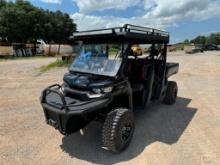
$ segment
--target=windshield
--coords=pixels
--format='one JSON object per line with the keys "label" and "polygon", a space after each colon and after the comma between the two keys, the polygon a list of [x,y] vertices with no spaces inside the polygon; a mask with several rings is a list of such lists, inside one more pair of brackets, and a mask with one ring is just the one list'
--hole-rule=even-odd
{"label": "windshield", "polygon": [[115,76],[117,73],[120,67],[121,63],[121,57],[124,50],[123,45],[121,44],[82,44],[78,53],[73,63],[70,67],[70,71],[75,71],[79,72],[96,74],[100,75],[109,76]]}

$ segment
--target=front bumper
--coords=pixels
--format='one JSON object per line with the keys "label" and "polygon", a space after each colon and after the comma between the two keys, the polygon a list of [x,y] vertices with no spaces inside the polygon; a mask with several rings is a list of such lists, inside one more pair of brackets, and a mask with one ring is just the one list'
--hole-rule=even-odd
{"label": "front bumper", "polygon": [[[94,117],[97,110],[107,107],[108,105],[111,101],[111,97],[103,97],[95,99],[92,99],[88,101],[77,101],[77,102],[73,99],[64,96],[63,92],[61,90],[61,86],[57,84],[55,84],[45,89],[42,93],[41,100],[41,104],[43,108],[46,121],[46,123],[52,126],[57,129],[63,134],[70,134],[75,132],[87,125],[93,118]],[[54,94],[61,100],[52,102],[57,99],[51,94]],[[49,100],[53,100],[51,102],[47,101]]]}

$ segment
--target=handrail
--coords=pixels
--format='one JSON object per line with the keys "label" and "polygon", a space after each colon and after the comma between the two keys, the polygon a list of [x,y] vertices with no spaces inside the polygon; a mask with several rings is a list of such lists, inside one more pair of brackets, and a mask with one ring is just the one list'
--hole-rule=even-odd
{"label": "handrail", "polygon": [[146,27],[139,26],[135,25],[126,24],[125,27],[126,28],[130,31],[133,30],[139,32],[137,31],[142,32],[146,32],[147,34],[156,35],[164,36],[169,37],[169,33],[168,32],[157,29]]}

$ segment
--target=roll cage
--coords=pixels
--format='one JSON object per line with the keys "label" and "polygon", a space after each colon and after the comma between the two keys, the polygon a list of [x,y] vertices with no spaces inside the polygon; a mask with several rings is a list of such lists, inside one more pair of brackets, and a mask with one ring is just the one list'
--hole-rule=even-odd
{"label": "roll cage", "polygon": [[[78,42],[89,43],[125,43],[129,45],[128,48],[132,46],[134,44],[152,44],[150,53],[149,60],[155,61],[155,59],[160,60],[162,63],[164,72],[163,76],[165,73],[166,64],[167,56],[167,43],[168,45],[170,39],[169,34],[168,32],[162,30],[146,27],[128,24],[125,24],[125,25],[121,27],[117,27],[101,29],[91,30],[76,32],[70,37],[70,41],[74,43]],[[163,49],[161,51],[159,55],[158,51],[156,54],[156,44],[158,44],[163,45]],[[126,54],[125,52],[123,58],[127,59],[129,54],[128,51]]]}

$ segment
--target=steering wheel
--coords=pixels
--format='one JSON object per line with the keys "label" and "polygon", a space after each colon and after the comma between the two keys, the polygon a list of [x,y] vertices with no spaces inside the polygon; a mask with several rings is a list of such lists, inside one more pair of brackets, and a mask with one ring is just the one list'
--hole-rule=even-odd
{"label": "steering wheel", "polygon": [[100,61],[96,61],[93,67],[94,69],[98,71],[99,70],[100,70],[104,67],[102,62]]}

